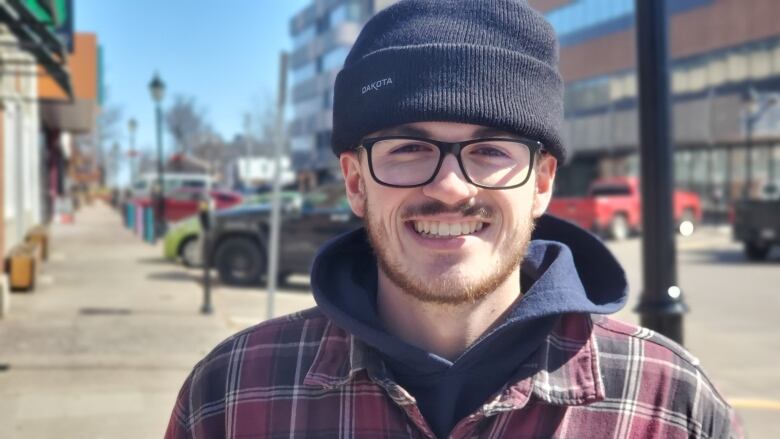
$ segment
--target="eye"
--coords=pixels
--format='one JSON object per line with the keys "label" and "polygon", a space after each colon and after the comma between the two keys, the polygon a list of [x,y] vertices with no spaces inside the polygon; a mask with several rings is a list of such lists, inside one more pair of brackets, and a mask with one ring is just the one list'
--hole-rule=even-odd
{"label": "eye", "polygon": [[392,149],[391,154],[399,154],[421,152],[428,152],[432,150],[432,146],[424,143],[416,142],[407,142],[399,145]]}
{"label": "eye", "polygon": [[470,154],[482,156],[487,157],[510,157],[503,149],[491,144],[479,144],[475,145]]}

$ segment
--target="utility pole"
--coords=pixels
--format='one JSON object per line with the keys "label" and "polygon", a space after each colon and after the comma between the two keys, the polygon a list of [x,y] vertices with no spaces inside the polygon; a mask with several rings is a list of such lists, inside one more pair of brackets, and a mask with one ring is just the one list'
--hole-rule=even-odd
{"label": "utility pole", "polygon": [[642,187],[642,216],[644,232],[642,242],[643,266],[643,289],[636,312],[640,313],[642,325],[683,344],[683,316],[688,310],[677,282],[675,231],[673,216],[673,152],[671,140],[671,127],[670,108],[666,1],[644,0],[635,0],[638,64],[640,131],[640,147]]}

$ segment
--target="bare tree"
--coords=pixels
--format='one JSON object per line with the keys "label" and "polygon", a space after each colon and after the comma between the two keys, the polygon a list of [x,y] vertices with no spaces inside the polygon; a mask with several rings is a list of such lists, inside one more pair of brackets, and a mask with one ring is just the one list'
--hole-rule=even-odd
{"label": "bare tree", "polygon": [[206,120],[206,111],[198,107],[194,97],[190,97],[179,95],[174,97],[174,101],[167,111],[165,117],[167,127],[174,139],[176,144],[176,151],[184,154],[188,154],[192,153],[194,148],[205,140],[212,131]]}
{"label": "bare tree", "polygon": [[273,143],[275,140],[275,131],[276,115],[275,102],[268,94],[263,97],[257,97],[252,100],[249,111],[244,114],[244,137],[247,144],[247,148],[246,155],[261,156],[265,156],[269,157],[273,155]]}

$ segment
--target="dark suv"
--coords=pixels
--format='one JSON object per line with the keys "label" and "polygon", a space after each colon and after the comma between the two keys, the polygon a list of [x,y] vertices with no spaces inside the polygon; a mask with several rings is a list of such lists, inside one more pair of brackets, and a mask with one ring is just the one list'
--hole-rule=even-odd
{"label": "dark suv", "polygon": [[[314,256],[323,243],[334,236],[360,227],[363,221],[353,214],[346,199],[343,183],[335,183],[301,195],[299,200],[287,200],[282,206],[279,261],[279,277],[281,282],[291,273],[309,273]],[[215,217],[212,239],[213,245],[213,262],[223,283],[231,285],[258,285],[267,272],[268,249],[271,207],[269,203],[242,207],[222,212]]]}

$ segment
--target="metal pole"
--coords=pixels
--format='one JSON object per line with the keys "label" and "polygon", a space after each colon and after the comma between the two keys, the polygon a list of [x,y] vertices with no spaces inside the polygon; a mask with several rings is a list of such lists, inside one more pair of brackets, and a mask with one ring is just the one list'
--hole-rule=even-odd
{"label": "metal pole", "polygon": [[279,77],[279,84],[276,119],[274,150],[274,168],[271,221],[268,258],[269,260],[267,277],[268,279],[267,318],[270,319],[274,317],[275,296],[277,284],[280,224],[281,220],[280,215],[281,162],[281,157],[285,139],[284,132],[284,111],[286,96],[287,54],[283,51],[280,56]]}
{"label": "metal pole", "polygon": [[207,194],[200,203],[200,207],[199,218],[201,226],[202,259],[203,271],[203,303],[201,309],[201,313],[205,315],[209,315],[213,313],[210,269],[211,271],[211,214],[212,210],[210,197]]}
{"label": "metal pole", "polygon": [[635,311],[640,314],[642,325],[658,332],[680,343],[683,341],[683,315],[688,309],[683,301],[681,289],[677,286],[676,255],[672,201],[673,191],[673,154],[671,136],[666,1],[636,0],[637,43],[640,116],[640,146],[642,189],[642,216],[644,233],[642,243],[644,284],[639,304]]}
{"label": "metal pole", "polygon": [[157,199],[157,205],[156,228],[155,238],[158,238],[162,236],[165,222],[165,204],[164,200],[165,196],[164,181],[163,147],[162,124],[162,110],[159,101],[156,105],[157,157],[158,184]]}
{"label": "metal pole", "polygon": [[743,185],[742,196],[743,199],[749,198],[751,193],[753,170],[752,150],[753,148],[752,135],[753,127],[755,120],[748,109],[746,120],[746,136],[745,153],[746,155],[745,160],[746,170],[745,181]]}

